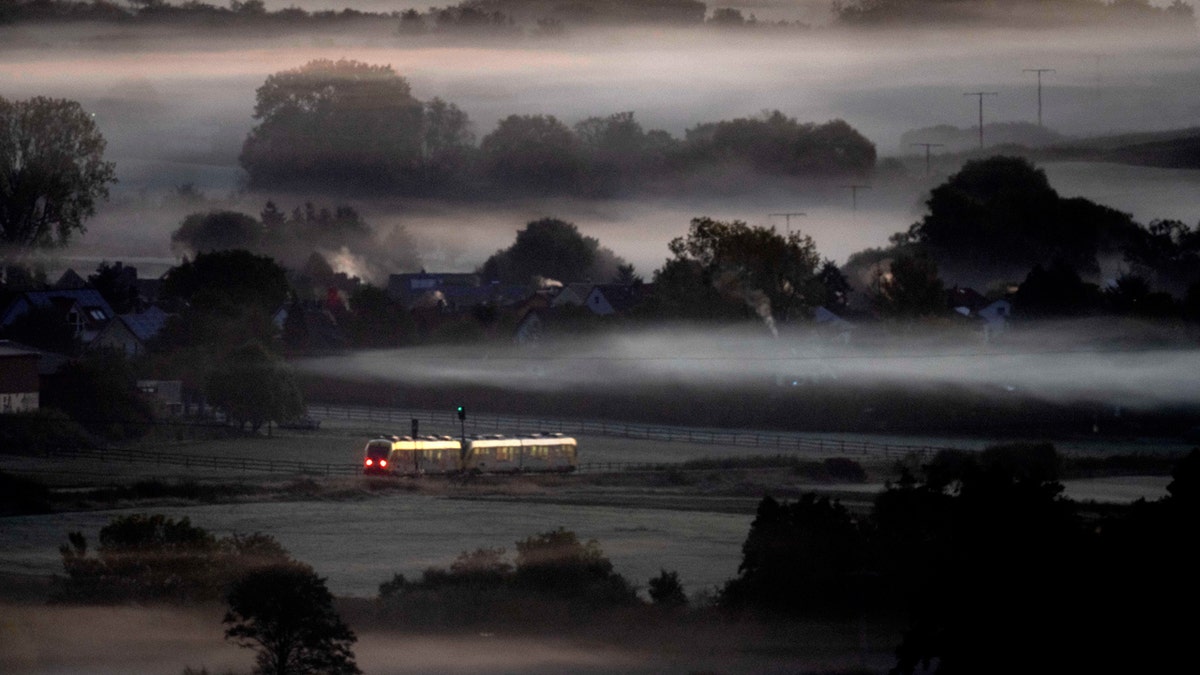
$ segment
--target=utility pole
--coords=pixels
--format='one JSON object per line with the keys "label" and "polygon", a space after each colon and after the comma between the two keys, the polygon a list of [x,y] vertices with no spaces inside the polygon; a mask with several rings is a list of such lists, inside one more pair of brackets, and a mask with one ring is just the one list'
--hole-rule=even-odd
{"label": "utility pole", "polygon": [[767,215],[770,217],[785,217],[785,226],[788,234],[790,235],[790,218],[793,216],[801,217],[806,216],[806,213],[800,212],[788,212],[784,213],[772,213]]}
{"label": "utility pole", "polygon": [[1030,73],[1036,73],[1037,77],[1037,90],[1038,112],[1038,123],[1039,127],[1043,127],[1042,110],[1042,73],[1052,73],[1057,72],[1053,69],[1045,68],[1035,68],[1033,69],[1024,69],[1023,72]]}
{"label": "utility pole", "polygon": [[964,96],[974,96],[978,97],[979,103],[979,146],[982,150],[984,146],[983,137],[983,100],[985,96],[997,96],[998,92],[972,92],[964,93]]}
{"label": "utility pole", "polygon": [[857,211],[857,192],[861,189],[870,189],[871,185],[859,184],[850,184],[841,186],[842,188],[851,190],[852,198],[852,211]]}
{"label": "utility pole", "polygon": [[912,143],[913,146],[921,146],[925,148],[925,153],[926,175],[930,175],[930,168],[931,148],[936,147],[944,147],[944,144],[938,143]]}

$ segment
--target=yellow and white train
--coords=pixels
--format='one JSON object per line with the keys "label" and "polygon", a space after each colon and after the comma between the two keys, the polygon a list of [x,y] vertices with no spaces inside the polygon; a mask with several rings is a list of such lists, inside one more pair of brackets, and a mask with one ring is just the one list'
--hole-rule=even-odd
{"label": "yellow and white train", "polygon": [[465,444],[449,436],[394,436],[382,435],[367,442],[364,451],[364,474],[401,475],[472,473],[567,472],[575,470],[578,463],[576,439],[559,434],[532,434],[519,436],[485,435],[467,437]]}

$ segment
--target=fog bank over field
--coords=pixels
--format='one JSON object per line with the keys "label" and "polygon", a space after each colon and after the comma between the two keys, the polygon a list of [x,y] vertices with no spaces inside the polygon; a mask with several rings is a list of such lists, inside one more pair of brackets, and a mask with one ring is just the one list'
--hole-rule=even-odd
{"label": "fog bank over field", "polygon": [[[969,130],[977,122],[978,102],[964,92],[997,91],[985,101],[985,121],[1036,121],[1036,81],[1026,68],[1055,68],[1043,78],[1045,125],[1069,137],[1122,131],[1171,129],[1200,125],[1200,53],[1197,39],[1092,29],[1075,31],[939,30],[859,33],[832,31],[723,31],[706,27],[572,30],[564,39],[473,39],[332,32],[327,35],[184,35],[126,28],[69,24],[62,26],[23,25],[0,28],[0,95],[13,99],[41,95],[77,99],[96,117],[121,181],[68,255],[113,259],[134,256],[170,259],[169,236],[188,212],[225,207],[256,215],[270,198],[287,211],[308,201],[323,205],[350,202],[380,231],[380,246],[387,246],[391,229],[400,224],[412,235],[427,269],[472,271],[531,219],[553,215],[575,223],[648,276],[667,258],[666,242],[685,233],[690,219],[702,215],[786,228],[789,223],[771,213],[805,212],[789,225],[813,236],[822,255],[841,262],[853,251],[880,245],[920,217],[925,193],[953,169],[938,166],[926,177],[921,149],[899,145],[904,132],[945,123]],[[392,65],[422,101],[441,96],[470,115],[477,140],[493,130],[498,120],[512,114],[552,114],[566,123],[631,110],[644,129],[663,129],[677,137],[699,123],[752,116],[773,108],[804,123],[843,119],[877,145],[881,168],[853,203],[842,182],[766,178],[752,174],[699,177],[687,185],[659,186],[658,192],[594,200],[558,199],[459,204],[314,193],[246,192],[247,178],[236,158],[251,127],[256,88],[270,75],[320,58]],[[1148,220],[1163,217],[1195,222],[1200,172],[1131,168],[1109,172],[1065,165],[1048,171],[1064,196],[1082,195]],[[168,196],[184,183],[193,185],[208,201],[190,204],[171,202]],[[899,171],[886,157],[907,155]],[[789,5],[765,1],[763,9]]]}
{"label": "fog bank over field", "polygon": [[1200,372],[1200,352],[1191,338],[1172,329],[1157,329],[1142,324],[1081,321],[1053,326],[1016,327],[1001,341],[986,345],[979,334],[963,331],[926,337],[911,332],[902,343],[871,344],[869,336],[842,346],[824,338],[792,335],[786,328],[776,340],[764,328],[739,330],[666,328],[574,341],[564,340],[536,349],[499,346],[423,347],[311,359],[298,363],[302,371],[335,378],[403,383],[412,386],[477,386],[531,392],[630,391],[678,384],[711,388],[716,391],[748,387],[809,387],[836,384],[864,387],[902,385],[916,392],[926,387],[962,386],[999,397],[1016,396],[1058,402],[1097,401],[1140,408],[1199,404],[1200,392],[1195,386],[1194,373]]}

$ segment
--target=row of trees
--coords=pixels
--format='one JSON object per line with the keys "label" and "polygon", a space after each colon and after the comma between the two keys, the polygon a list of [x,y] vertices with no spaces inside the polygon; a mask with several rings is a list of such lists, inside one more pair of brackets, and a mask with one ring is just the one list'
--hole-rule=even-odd
{"label": "row of trees", "polygon": [[790,504],[764,498],[745,542],[738,576],[723,587],[718,602],[729,609],[803,616],[849,616],[898,611],[909,620],[894,672],[981,673],[1157,670],[1187,656],[1186,628],[1175,620],[1177,610],[1200,603],[1196,556],[1188,534],[1197,526],[1200,449],[1178,462],[1166,498],[1096,515],[1062,496],[1056,450],[1045,445],[994,447],[978,455],[944,451],[925,466],[916,466],[877,498],[870,514],[857,516],[829,498],[808,496]]}
{"label": "row of trees", "polygon": [[58,579],[53,602],[96,604],[140,602],[202,603],[222,600],[228,605],[223,620],[227,640],[256,652],[255,674],[262,675],[302,675],[308,673],[351,675],[359,673],[351,648],[358,638],[337,613],[324,580],[307,565],[295,560],[274,538],[263,534],[235,535],[218,538],[184,518],[177,520],[159,515],[134,515],[117,517],[99,531],[99,547],[90,552],[85,536],[73,531],[60,549],[65,576]]}
{"label": "row of trees", "polygon": [[[1049,444],[996,446],[979,453],[944,451],[923,465],[903,459],[899,481],[878,495],[869,513],[856,514],[832,499],[809,494],[790,504],[763,497],[743,544],[738,574],[719,589],[712,602],[722,613],[816,620],[898,616],[909,625],[896,651],[896,672],[972,673],[1169,670],[1187,658],[1189,625],[1178,614],[1200,602],[1196,551],[1189,540],[1200,520],[1200,448],[1178,461],[1164,499],[1104,510],[1063,498],[1058,452]],[[61,550],[66,577],[60,580],[60,602],[174,601],[227,599],[226,637],[258,650],[258,673],[355,672],[352,633],[334,612],[324,581],[266,536],[215,538],[189,522],[142,515],[119,517],[100,531],[100,548],[91,555],[82,535],[73,532]],[[596,541],[584,541],[562,527],[518,541],[512,563],[501,548],[463,552],[448,568],[431,567],[413,582],[398,574],[380,586],[377,618],[423,625],[548,625],[562,617],[572,620],[641,604],[631,583],[616,572]],[[678,610],[689,603],[676,573],[664,570],[648,584],[653,603]]]}
{"label": "row of trees", "polygon": [[[1200,316],[1200,230],[1175,220],[1157,220],[1144,227],[1127,214],[1082,198],[1063,198],[1052,188],[1044,172],[1024,158],[997,156],[969,162],[929,193],[926,214],[906,231],[893,235],[889,248],[865,250],[850,256],[843,270],[862,289],[867,289],[876,309],[887,315],[915,317],[945,312],[944,280],[988,290],[1019,286],[1013,299],[1021,313],[1029,317],[1078,316],[1104,311],[1153,317]],[[1096,282],[1107,277],[1113,282],[1102,287]]]}
{"label": "row of trees", "polygon": [[948,2],[940,0],[836,0],[833,9],[839,24],[853,26],[939,25],[950,24],[968,25],[979,24],[1018,26],[1108,25],[1126,27],[1132,24],[1179,30],[1195,30],[1193,6],[1182,0],[1173,0],[1169,5],[1153,4],[1147,0],[1116,0],[1108,3],[1102,0],[1014,0],[999,8],[991,3],[974,0]]}
{"label": "row of trees", "polygon": [[801,123],[776,110],[757,117],[702,124],[688,130],[682,141],[661,130],[646,131],[630,112],[585,119],[571,128],[552,115],[510,115],[476,145],[469,117],[455,105],[436,98],[424,103],[413,97],[408,82],[389,67],[346,60],[316,60],[298,68],[271,75],[258,91],[254,117],[259,121],[245,141],[240,160],[255,187],[300,188],[318,186],[357,191],[458,196],[469,194],[565,194],[607,196],[683,178],[696,173],[733,167],[774,175],[819,177],[870,173],[875,163],[875,146],[842,120],[821,124]]}

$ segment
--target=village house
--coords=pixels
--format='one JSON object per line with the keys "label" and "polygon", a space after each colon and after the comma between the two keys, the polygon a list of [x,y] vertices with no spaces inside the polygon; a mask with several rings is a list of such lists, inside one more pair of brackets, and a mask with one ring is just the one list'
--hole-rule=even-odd
{"label": "village house", "polygon": [[49,310],[55,312],[72,330],[74,336],[84,345],[91,343],[105,326],[114,318],[115,313],[99,292],[91,287],[77,289],[57,289],[24,291],[18,294],[0,313],[0,328],[7,328],[23,316],[34,310]]}

